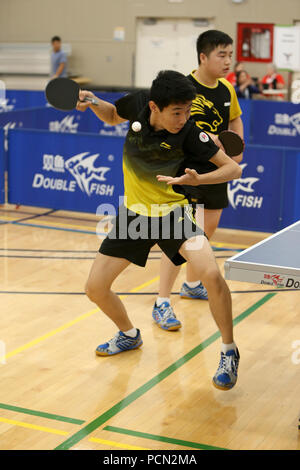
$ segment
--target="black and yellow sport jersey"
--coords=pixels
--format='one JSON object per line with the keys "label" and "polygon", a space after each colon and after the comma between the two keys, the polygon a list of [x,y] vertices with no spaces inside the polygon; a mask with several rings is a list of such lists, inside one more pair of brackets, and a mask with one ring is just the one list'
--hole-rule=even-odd
{"label": "black and yellow sport jersey", "polygon": [[[193,101],[191,112],[191,119],[194,120],[197,127],[203,130],[218,135],[222,130],[227,130],[229,126],[229,122],[238,117],[242,114],[234,88],[226,79],[221,78],[217,80],[217,84],[213,87],[209,87],[199,82],[192,71],[188,77],[196,88],[196,97]],[[193,156],[186,163],[187,166],[195,169],[199,174],[207,173],[218,169],[213,163],[208,161],[205,164]],[[206,190],[211,191],[220,190],[227,187],[227,183],[218,183],[220,184],[201,185],[201,191]],[[175,189],[180,192],[190,195],[195,195],[197,192],[197,187],[185,186],[177,187],[176,185]],[[177,175],[183,174],[184,169],[182,164]]]}
{"label": "black and yellow sport jersey", "polygon": [[[191,119],[194,120],[197,127],[203,130],[217,135],[223,130],[227,130],[229,126],[229,122],[238,117],[242,114],[234,88],[228,81],[222,78],[218,79],[216,85],[212,87],[207,86],[198,81],[193,71],[188,77],[196,88],[196,97],[193,101],[191,112]],[[194,155],[179,168],[178,175],[182,175],[184,171],[184,165],[195,169],[200,174],[211,172],[218,168],[210,161],[205,162],[199,161]],[[202,192],[206,190],[210,192],[217,191],[226,191],[227,183],[219,183],[217,184],[203,185],[199,186]],[[193,186],[174,186],[174,190],[188,195],[197,196],[198,192],[198,187]]]}
{"label": "black and yellow sport jersey", "polygon": [[188,77],[196,88],[197,95],[193,102],[191,112],[191,118],[196,122],[197,126],[204,130],[214,134],[219,134],[222,130],[228,130],[229,122],[239,117],[242,113],[238,101],[234,87],[225,79],[221,78],[217,80],[217,84],[213,87],[209,87],[199,82],[195,76],[193,71]]}
{"label": "black and yellow sport jersey", "polygon": [[[209,137],[204,132],[199,130],[193,121],[188,121],[179,133],[173,134],[165,130],[156,132],[150,125],[149,91],[140,91],[128,95],[118,100],[115,104],[119,116],[130,121],[130,126],[126,138],[123,151],[123,170],[124,174],[125,202],[126,207],[139,214],[153,217],[165,215],[169,212],[174,204],[183,205],[188,203],[183,194],[176,193],[171,185],[157,181],[157,174],[175,176],[185,159],[196,158],[198,162],[205,163],[216,154],[219,149]],[[131,126],[136,120],[141,124],[141,130],[137,132],[133,131]]]}

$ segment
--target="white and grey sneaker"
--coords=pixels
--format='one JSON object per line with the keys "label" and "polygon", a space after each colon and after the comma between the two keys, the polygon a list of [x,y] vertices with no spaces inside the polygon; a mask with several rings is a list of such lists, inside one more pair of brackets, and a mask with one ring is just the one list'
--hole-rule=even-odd
{"label": "white and grey sneaker", "polygon": [[105,343],[98,346],[96,350],[96,355],[101,356],[115,355],[124,351],[135,349],[140,347],[143,343],[139,329],[137,329],[137,335],[133,338],[124,334],[122,331],[119,331],[112,339]]}
{"label": "white and grey sneaker", "polygon": [[172,307],[168,302],[164,302],[158,307],[155,301],[152,313],[152,317],[159,327],[165,330],[171,331],[178,330],[182,326],[180,321],[177,319]]}
{"label": "white and grey sneaker", "polygon": [[238,349],[232,349],[225,353],[221,352],[221,357],[218,369],[213,379],[213,385],[217,388],[223,390],[228,390],[234,387],[237,381],[238,369],[240,357]]}
{"label": "white and grey sneaker", "polygon": [[204,286],[201,281],[200,281],[199,285],[193,288],[188,286],[185,282],[182,286],[181,289],[180,296],[181,298],[190,299],[197,299],[208,300],[208,296],[206,288]]}

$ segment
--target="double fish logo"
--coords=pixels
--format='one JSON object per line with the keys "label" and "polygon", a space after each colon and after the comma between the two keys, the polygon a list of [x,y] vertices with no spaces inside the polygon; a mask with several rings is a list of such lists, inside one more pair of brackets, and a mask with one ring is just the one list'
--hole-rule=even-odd
{"label": "double fish logo", "polygon": [[[254,191],[253,186],[258,180],[259,182],[259,178],[253,177],[244,177],[246,178],[241,178],[234,180],[229,183],[228,184],[228,198],[231,205],[235,210],[236,208],[236,203],[235,196],[238,191],[243,191],[247,193],[253,193]],[[243,171],[246,166],[247,166],[246,162],[245,164],[241,164],[240,167],[241,167]]]}
{"label": "double fish logo", "polygon": [[273,135],[293,137],[297,137],[300,133],[300,112],[290,115],[287,113],[275,113],[274,118],[274,123],[270,124],[267,131],[268,135]]}
{"label": "double fish logo", "polygon": [[69,115],[65,116],[61,121],[55,121],[49,122],[49,130],[53,132],[64,132],[77,133],[78,129],[78,123],[74,123],[74,120],[75,116]]}
{"label": "double fish logo", "polygon": [[17,127],[22,127],[23,123],[22,122],[16,123],[18,122],[13,122],[9,121],[3,126],[4,132],[4,145],[5,151],[8,151],[8,132],[10,129],[14,129]]}
{"label": "double fish logo", "polygon": [[300,112],[298,113],[297,113],[291,116],[290,117],[289,119],[292,124],[293,124],[296,129],[299,135],[300,133]]}
{"label": "double fish logo", "polygon": [[278,287],[284,285],[282,284],[283,282],[283,278],[278,275],[272,275],[271,278],[273,282],[274,285]]}
{"label": "double fish logo", "polygon": [[103,129],[100,130],[99,134],[102,135],[113,136],[126,137],[128,130],[129,126],[128,122],[124,122],[115,126],[111,126],[106,123],[103,123]]}
{"label": "double fish logo", "polygon": [[90,184],[92,180],[96,180],[102,182],[106,181],[105,175],[111,169],[108,167],[96,167],[95,162],[99,156],[98,154],[89,155],[89,152],[83,152],[83,153],[76,155],[65,161],[65,167],[71,174],[75,179],[80,189],[84,192],[90,197],[91,193]]}
{"label": "double fish logo", "polygon": [[14,110],[15,105],[13,104],[9,104],[9,99],[3,98],[1,98],[1,92],[0,95],[0,112],[8,112]]}

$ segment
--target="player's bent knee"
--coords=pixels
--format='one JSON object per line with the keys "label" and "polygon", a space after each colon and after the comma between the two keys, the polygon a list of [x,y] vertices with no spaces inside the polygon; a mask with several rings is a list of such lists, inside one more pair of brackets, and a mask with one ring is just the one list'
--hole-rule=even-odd
{"label": "player's bent knee", "polygon": [[213,269],[205,272],[201,278],[201,279],[203,283],[207,289],[211,286],[213,286],[215,290],[217,288],[222,289],[224,286],[225,281],[221,275],[220,271],[217,269]]}
{"label": "player's bent knee", "polygon": [[85,292],[88,298],[93,302],[97,303],[102,298],[106,296],[110,289],[106,289],[104,285],[100,283],[96,283],[92,281],[87,281],[85,288]]}
{"label": "player's bent knee", "polygon": [[85,286],[85,293],[90,300],[93,301],[94,297],[94,289],[93,289],[91,284],[88,281]]}

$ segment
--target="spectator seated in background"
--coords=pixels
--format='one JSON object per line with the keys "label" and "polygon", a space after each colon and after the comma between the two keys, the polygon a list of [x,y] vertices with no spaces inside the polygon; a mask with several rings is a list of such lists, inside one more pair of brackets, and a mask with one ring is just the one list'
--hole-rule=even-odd
{"label": "spectator seated in background", "polygon": [[238,98],[240,98],[251,99],[253,94],[259,94],[260,92],[259,88],[253,84],[252,80],[249,76],[247,72],[243,70],[237,73],[237,82],[235,86],[236,93]]}
{"label": "spectator seated in background", "polygon": [[234,67],[234,68],[233,72],[231,72],[226,76],[226,80],[228,81],[234,86],[236,85],[236,81],[237,75],[239,72],[244,71],[244,64],[241,62],[237,62]]}
{"label": "spectator seated in background", "polygon": [[51,62],[51,77],[52,79],[60,77],[67,77],[67,57],[65,53],[61,50],[61,38],[58,36],[54,36],[51,40],[52,47]]}
{"label": "spectator seated in background", "polygon": [[277,73],[276,65],[272,64],[268,64],[267,69],[267,74],[262,78],[261,83],[263,87],[263,89],[283,89],[285,84],[285,83],[284,79],[282,75]]}

